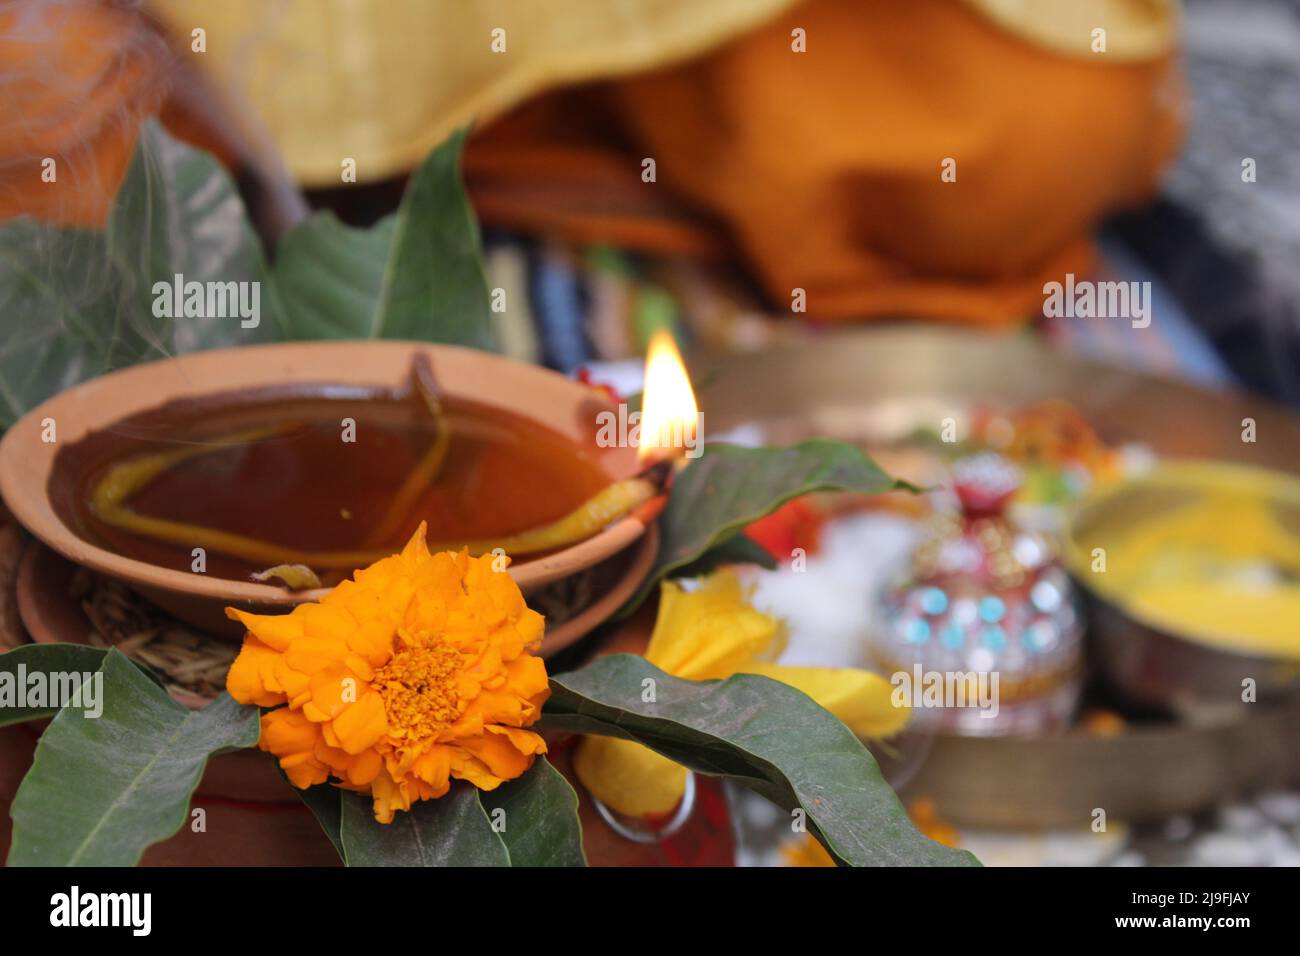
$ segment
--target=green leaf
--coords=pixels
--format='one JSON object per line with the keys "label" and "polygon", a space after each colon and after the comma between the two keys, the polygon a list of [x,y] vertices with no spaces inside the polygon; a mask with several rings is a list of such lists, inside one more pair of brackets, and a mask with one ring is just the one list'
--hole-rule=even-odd
{"label": "green leaf", "polygon": [[343,792],[341,834],[345,861],[350,866],[585,866],[576,794],[566,780],[543,758],[538,758],[527,774],[488,793],[465,783],[454,783],[447,796],[417,803],[407,812],[398,811],[390,824],[375,822],[370,797]]}
{"label": "green leaf", "polygon": [[661,545],[653,570],[619,615],[623,618],[632,613],[663,579],[702,557],[707,551],[731,539],[749,523],[769,514],[791,499],[816,491],[842,490],[873,494],[912,486],[893,480],[856,446],[827,439],[813,439],[785,448],[750,448],[724,444],[706,445],[703,454],[675,477],[668,502],[659,519]]}
{"label": "green leaf", "polygon": [[259,736],[258,708],[238,705],[226,693],[201,711],[189,711],[171,698],[118,651],[107,652],[100,667],[102,714],[95,719],[72,707],[63,708],[42,735],[31,767],[12,803],[13,833],[8,865],[122,866],[135,864],[147,847],[173,834],[186,822],[191,796],[212,753],[255,745]]}
{"label": "green leaf", "polygon": [[[215,159],[172,138],[151,121],[142,126],[136,151],[102,232],[59,228],[20,218],[0,225],[0,313],[6,316],[5,336],[0,339],[0,428],[7,428],[34,405],[79,382],[131,364],[198,350],[288,338],[396,338],[493,348],[494,338],[478,228],[458,171],[465,133],[458,133],[433,152],[412,176],[399,210],[369,231],[345,227],[327,212],[304,222],[284,237],[272,272],[232,180]],[[259,315],[256,327],[247,328],[229,299],[222,318],[155,316],[155,303],[178,274],[188,282],[219,284],[223,296],[239,291],[238,283],[256,283]]]}
{"label": "green leaf", "polygon": [[117,313],[117,277],[109,264],[102,236],[91,232],[48,228],[25,218],[0,224],[0,312],[4,317],[4,335],[0,337],[0,429],[9,427],[28,410],[59,391],[109,370],[117,335],[115,329]]}
{"label": "green leaf", "polygon": [[286,305],[287,322],[292,339],[349,339],[370,337],[371,324],[380,295],[397,220],[389,215],[370,229],[357,229],[342,223],[329,210],[309,218],[283,235],[278,243],[273,271],[278,291]]}
{"label": "green leaf", "polygon": [[480,792],[480,800],[491,819],[498,819],[502,822],[501,837],[507,848],[512,866],[585,866],[586,862],[578,813],[578,798],[571,785],[544,757],[539,757],[530,770],[518,779],[505,783],[495,790]]}
{"label": "green leaf", "polygon": [[701,557],[690,563],[675,570],[675,575],[683,577],[698,577],[708,574],[724,565],[747,564],[754,564],[770,570],[776,568],[776,561],[766,549],[743,532],[739,532],[707,550]]}
{"label": "green leaf", "polygon": [[374,820],[371,797],[348,793],[342,795],[342,839],[346,863],[350,866],[509,866],[510,856],[504,842],[493,829],[474,787],[465,783],[458,783],[442,798],[415,803],[409,811],[397,812],[391,824],[381,824]]}
{"label": "green leaf", "polygon": [[[278,331],[278,310],[261,245],[251,226],[237,189],[223,167],[211,156],[171,137],[155,122],[142,125],[136,152],[115,200],[107,228],[107,250],[119,272],[129,325],[126,330],[127,358],[142,353],[158,356],[274,340]],[[168,296],[178,274],[185,283],[247,283],[250,290],[256,287],[258,314],[255,327],[244,328],[234,298],[228,298],[217,317],[155,317],[155,283],[166,283]]]}
{"label": "green leaf", "polygon": [[[44,675],[45,686],[49,688],[53,674],[57,683],[65,679],[62,675],[91,675],[100,669],[108,652],[107,649],[78,644],[48,643],[32,643],[0,653],[0,727],[51,716],[59,711],[60,707],[51,705],[48,695],[40,704],[34,703],[32,692],[32,675],[39,673]],[[137,667],[160,687],[163,685],[155,673],[137,662]],[[24,685],[28,688],[25,695],[18,689]],[[24,705],[19,707],[18,702],[25,697]]]}
{"label": "green leaf", "polygon": [[[5,316],[5,334],[0,342],[0,427],[8,427],[29,409],[66,388],[116,368],[199,349],[263,341],[276,336],[279,310],[273,286],[268,282],[263,254],[231,179],[213,158],[172,138],[155,123],[142,125],[136,152],[112,208],[106,232],[61,228],[19,218],[0,225],[0,313]],[[172,283],[177,272],[187,281],[259,282],[261,320],[256,328],[243,329],[239,317],[174,319],[154,316],[154,283]]]}
{"label": "green leaf", "polygon": [[[613,736],[636,741],[699,773],[730,778],[770,799],[788,812],[802,807],[811,829],[838,861],[851,865],[976,865],[975,857],[930,841],[916,830],[868,751],[846,726],[799,690],[759,675],[738,674],[724,681],[694,682],[672,677],[636,655],[610,655],[574,672],[552,676],[552,692],[540,723],[549,729]],[[646,686],[654,687],[654,702],[642,701]]]}
{"label": "green leaf", "polygon": [[494,347],[487,282],[482,265],[480,235],[460,177],[459,167],[465,132],[460,130],[434,151],[412,175],[398,211],[367,230],[346,226],[328,213],[315,216],[286,233],[278,245],[274,276],[285,306],[289,329],[294,338],[405,339],[488,348]]}

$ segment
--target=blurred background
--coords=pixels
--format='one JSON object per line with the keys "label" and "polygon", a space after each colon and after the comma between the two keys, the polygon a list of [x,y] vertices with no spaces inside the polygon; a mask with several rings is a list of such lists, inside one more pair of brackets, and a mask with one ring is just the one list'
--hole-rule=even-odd
{"label": "blurred background", "polygon": [[[1068,348],[1212,384],[1233,381],[1283,401],[1300,401],[1296,268],[1300,242],[1298,8],[1294,0],[1040,0],[921,0],[907,5],[843,0],[725,0],[705,5],[673,0],[572,0],[543,8],[504,0],[280,0],[77,2],[2,3],[0,213],[79,223],[102,221],[143,117],[158,112],[173,132],[216,153],[235,171],[269,241],[313,207],[332,207],[347,223],[371,223],[396,207],[407,172],[456,127],[472,126],[464,176],[487,236],[493,284],[524,293],[529,309],[513,309],[504,338],[510,351],[568,371],[587,361],[636,355],[655,326],[675,322],[706,346],[741,350],[843,323],[920,320],[1034,334]],[[1043,285],[1068,273],[1156,281],[1160,322],[1141,330],[1043,316]],[[60,157],[76,189],[34,190],[24,185],[34,157]]]}

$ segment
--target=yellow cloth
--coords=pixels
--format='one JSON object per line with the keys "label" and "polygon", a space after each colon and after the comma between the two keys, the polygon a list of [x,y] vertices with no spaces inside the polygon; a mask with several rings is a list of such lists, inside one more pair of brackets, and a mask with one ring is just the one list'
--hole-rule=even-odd
{"label": "yellow cloth", "polygon": [[[542,3],[513,0],[228,0],[196,8],[192,0],[149,0],[150,10],[169,27],[179,46],[188,50],[195,27],[206,30],[206,52],[188,54],[218,79],[228,95],[245,100],[283,154],[292,173],[306,186],[338,185],[343,158],[355,158],[360,182],[383,178],[410,169],[454,128],[472,122],[481,124],[534,95],[565,84],[621,76],[702,54],[796,6],[796,0],[554,0]],[[1107,28],[1107,57],[1116,60],[1152,59],[1170,51],[1177,31],[1177,0],[963,0],[1006,31],[1056,52],[1091,55],[1091,29]],[[504,30],[505,52],[493,52],[493,30]],[[925,44],[924,32],[911,42]],[[814,32],[811,44],[824,42]]]}
{"label": "yellow cloth", "polygon": [[[398,175],[415,165],[453,130],[472,121],[481,122],[541,90],[561,84],[653,67],[701,52],[760,23],[792,4],[794,0],[521,0],[229,0],[196,6],[191,0],[150,0],[149,7],[188,51],[193,28],[206,30],[206,53],[187,53],[217,78],[227,95],[245,101],[280,149],[291,172],[306,186],[339,186],[342,160],[356,159],[358,182]],[[505,53],[492,51],[495,29],[504,30]]]}
{"label": "yellow cloth", "polygon": [[1114,59],[1129,60],[1153,59],[1168,53],[1175,45],[1180,19],[1179,0],[964,0],[1008,33],[1055,52],[1084,57],[1094,57],[1092,32],[1097,28],[1106,30],[1106,55]]}
{"label": "yellow cloth", "polygon": [[[277,147],[306,186],[340,185],[348,158],[363,182],[410,169],[456,125],[480,123],[465,160],[474,204],[487,223],[655,250],[743,259],[777,310],[789,309],[794,288],[804,289],[810,318],[907,316],[1006,325],[1041,307],[1042,284],[1092,265],[1091,227],[1102,214],[1148,198],[1179,137],[1179,83],[1171,51],[1179,10],[1172,0],[718,0],[553,0],[545,4],[497,0],[238,0],[197,6],[187,0],[151,0],[149,10],[166,24],[185,66],[205,69]],[[95,4],[52,5],[22,0],[0,12],[0,28],[20,21],[27,30],[0,30],[0,70],[13,79],[9,111],[1,110],[0,216],[30,213],[59,221],[98,224],[129,158],[139,117],[156,108],[167,64],[162,39],[138,11]],[[168,124],[206,147],[211,130],[185,127],[184,103],[173,97]],[[30,187],[45,156],[59,160],[58,188]],[[584,93],[537,95],[556,85],[599,79]],[[656,159],[659,177],[652,188],[639,179],[643,156]],[[1106,53],[1090,50],[1095,25],[1107,30]],[[939,177],[945,156],[957,160],[955,183]],[[807,53],[790,51],[794,30],[806,31]],[[192,51],[192,32],[204,29],[205,52]],[[504,30],[505,52],[493,52],[493,30]],[[179,92],[194,83],[173,69]]]}

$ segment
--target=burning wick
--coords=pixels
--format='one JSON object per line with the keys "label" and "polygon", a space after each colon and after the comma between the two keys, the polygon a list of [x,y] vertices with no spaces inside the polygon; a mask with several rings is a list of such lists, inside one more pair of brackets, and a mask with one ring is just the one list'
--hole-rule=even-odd
{"label": "burning wick", "polygon": [[646,463],[668,459],[697,458],[702,452],[702,419],[686,369],[671,333],[662,329],[652,336],[647,352],[638,453],[639,461]]}

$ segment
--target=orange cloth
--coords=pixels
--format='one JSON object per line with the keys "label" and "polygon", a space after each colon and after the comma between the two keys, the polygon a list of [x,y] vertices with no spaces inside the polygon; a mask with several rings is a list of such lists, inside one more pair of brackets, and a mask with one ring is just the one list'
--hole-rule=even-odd
{"label": "orange cloth", "polygon": [[[156,114],[174,135],[214,154],[230,167],[238,161],[230,144],[203,113],[194,82],[158,27],[139,10],[92,0],[25,0],[0,7],[0,172],[0,220],[26,215],[60,225],[102,227],[133,155],[139,125]],[[188,85],[190,99],[167,96]],[[47,158],[54,161],[52,180],[45,174]]]}
{"label": "orange cloth", "polygon": [[[465,166],[475,206],[488,224],[557,231],[583,241],[602,240],[654,250],[720,254],[733,247],[750,266],[774,307],[788,310],[795,288],[806,290],[808,316],[820,318],[921,317],[984,325],[1011,324],[1040,309],[1044,282],[1089,271],[1094,258],[1090,232],[1100,215],[1147,199],[1179,142],[1181,86],[1173,55],[1147,60],[1063,55],[1012,35],[958,0],[810,0],[736,41],[680,65],[533,100],[484,129],[470,144]],[[657,182],[642,183],[642,159],[655,159]],[[791,52],[791,33],[805,30],[807,53]],[[956,159],[956,182],[940,178],[945,158]]]}
{"label": "orange cloth", "polygon": [[[131,156],[139,122],[158,108],[164,84],[162,64],[168,50],[161,36],[144,28],[138,12],[106,5],[18,3],[0,9],[0,68],[5,78],[0,87],[0,219],[26,214],[63,224],[92,225],[102,222]],[[42,180],[45,159],[54,159],[53,181]]]}

